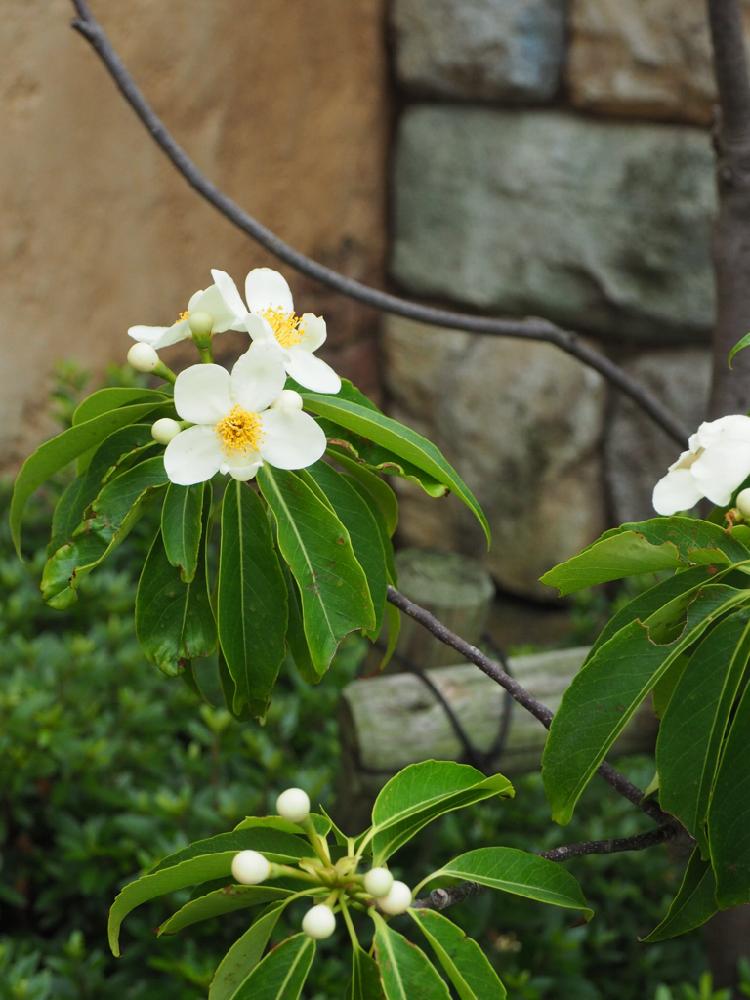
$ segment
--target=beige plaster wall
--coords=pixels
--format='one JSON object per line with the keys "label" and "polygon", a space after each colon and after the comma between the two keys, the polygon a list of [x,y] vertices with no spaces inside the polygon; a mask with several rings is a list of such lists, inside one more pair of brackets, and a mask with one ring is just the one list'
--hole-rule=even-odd
{"label": "beige plaster wall", "polygon": [[[0,116],[2,120],[0,273],[0,466],[10,468],[46,429],[44,412],[49,375],[57,359],[76,358],[95,368],[125,356],[127,326],[135,322],[169,323],[185,305],[186,295],[210,282],[209,267],[224,267],[240,279],[249,268],[272,261],[195,196],[150,141],[84,41],[70,30],[71,4],[65,0],[4,0],[0,31]],[[153,105],[204,171],[241,204],[294,245],[355,277],[380,281],[383,261],[387,107],[383,0],[91,0],[94,9]],[[293,286],[303,307],[325,312],[340,365],[364,382],[370,374],[368,356],[350,343],[371,332],[377,317],[318,287],[297,279]]]}

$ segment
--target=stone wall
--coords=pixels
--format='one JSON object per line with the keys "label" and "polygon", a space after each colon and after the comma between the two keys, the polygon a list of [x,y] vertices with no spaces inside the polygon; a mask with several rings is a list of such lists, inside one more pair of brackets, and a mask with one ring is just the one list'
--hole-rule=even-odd
{"label": "stone wall", "polygon": [[[186,295],[210,282],[209,268],[219,266],[241,278],[250,267],[273,262],[197,197],[152,144],[86,44],[68,27],[73,12],[70,0],[5,0],[0,28],[4,57],[0,65],[0,111],[3,121],[3,154],[0,164],[3,216],[0,238],[1,365],[0,370],[0,463],[9,469],[45,428],[49,375],[57,359],[75,359],[95,369],[125,356],[127,327],[134,323],[169,323],[185,307]],[[319,0],[315,4],[233,0],[189,4],[181,0],[100,0],[94,8],[147,96],[202,169],[233,198],[295,246],[352,276],[380,283],[385,250],[384,180],[388,119],[384,0]],[[340,297],[295,278],[299,304],[326,313],[337,363],[363,384],[373,377],[373,353],[354,342],[373,333],[378,318]]]}
{"label": "stone wall", "polygon": [[[583,334],[653,388],[691,427],[702,418],[709,378],[707,343],[714,310],[710,239],[715,202],[709,123],[714,95],[704,0],[392,0],[396,74],[402,103],[394,148],[394,230],[390,272],[404,292],[490,313],[545,316]],[[595,374],[551,347],[426,329],[392,318],[385,332],[386,377],[394,411],[435,437],[486,505],[496,540],[487,563],[505,593],[533,600],[555,600],[536,580],[542,571],[587,543],[614,520],[650,516],[650,488],[676,454],[676,447]],[[408,489],[401,523],[403,541],[480,553],[480,540],[456,501],[432,507]]]}

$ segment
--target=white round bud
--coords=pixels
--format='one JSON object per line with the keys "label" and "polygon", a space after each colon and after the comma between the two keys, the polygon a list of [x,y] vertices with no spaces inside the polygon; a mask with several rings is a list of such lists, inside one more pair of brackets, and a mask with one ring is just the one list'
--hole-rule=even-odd
{"label": "white round bud", "polygon": [[382,898],[378,899],[378,905],[383,912],[392,915],[397,915],[406,911],[412,903],[412,895],[411,891],[407,885],[401,881],[395,880],[388,894]]}
{"label": "white round bud", "polygon": [[750,518],[750,488],[745,488],[739,492],[736,498],[735,504],[744,518]]}
{"label": "white round bud", "polygon": [[143,373],[152,373],[159,363],[159,358],[155,349],[148,344],[141,342],[136,342],[129,350],[127,356],[128,363],[136,370]]}
{"label": "white round bud", "polygon": [[311,806],[309,797],[303,789],[294,787],[287,789],[279,795],[276,801],[276,810],[279,815],[292,822],[299,823],[304,821],[309,815]]}
{"label": "white round bud", "polygon": [[213,316],[205,312],[199,312],[190,313],[188,317],[188,324],[192,335],[196,337],[202,338],[210,336],[212,332],[214,324],[214,320]]}
{"label": "white round bud", "polygon": [[181,432],[181,426],[179,422],[172,418],[165,417],[159,419],[152,424],[151,431],[152,438],[158,443],[166,445]]}
{"label": "white round bud", "polygon": [[250,850],[244,850],[235,855],[231,864],[231,872],[233,877],[238,883],[246,885],[255,885],[263,882],[270,875],[270,863],[264,855],[256,851]]}
{"label": "white round bud", "polygon": [[394,884],[394,879],[392,874],[387,868],[381,867],[376,867],[367,872],[364,877],[364,886],[367,893],[374,897],[378,898],[387,896]]}
{"label": "white round bud", "polygon": [[334,933],[336,925],[336,918],[331,908],[325,904],[317,904],[307,911],[302,922],[302,930],[310,937],[317,940],[321,940],[329,937]]}
{"label": "white round bud", "polygon": [[291,411],[300,411],[303,407],[303,400],[301,395],[293,390],[283,390],[271,405],[272,409]]}

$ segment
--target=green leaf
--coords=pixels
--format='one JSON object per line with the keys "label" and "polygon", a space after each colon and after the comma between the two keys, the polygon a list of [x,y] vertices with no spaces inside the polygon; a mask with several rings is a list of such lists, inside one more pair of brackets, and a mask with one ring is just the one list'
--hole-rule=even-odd
{"label": "green leaf", "polygon": [[204,494],[203,533],[206,543],[202,546],[194,579],[191,583],[183,583],[178,570],[168,561],[160,532],[156,537],[145,562],[138,586],[135,615],[136,633],[146,659],[172,677],[182,672],[188,662],[197,657],[209,655],[215,649],[217,640],[215,622],[209,596],[206,563],[207,525],[211,504],[211,487],[207,484]]}
{"label": "green leaf", "polygon": [[222,507],[220,556],[217,601],[217,624],[222,651],[235,687],[233,707],[238,712],[246,703],[255,718],[264,718],[284,655],[288,616],[286,584],[275,549],[265,508],[257,494],[244,483],[233,481],[227,486]]}
{"label": "green leaf", "polygon": [[287,566],[283,566],[284,576],[287,588],[288,610],[289,615],[286,639],[288,650],[301,677],[309,684],[318,684],[323,676],[318,673],[312,659],[304,629],[301,598],[296,584]]}
{"label": "green leaf", "polygon": [[750,333],[746,334],[737,341],[731,349],[728,356],[728,366],[731,370],[734,357],[741,351],[750,346]]}
{"label": "green leaf", "polygon": [[490,529],[485,516],[472,492],[432,442],[396,421],[378,412],[339,397],[307,394],[305,398],[305,407],[318,415],[327,419],[390,450],[401,459],[412,463],[418,469],[428,474],[453,492],[473,513],[483,529],[489,546],[490,540]]}
{"label": "green leaf", "polygon": [[39,486],[77,457],[93,448],[118,429],[136,422],[153,411],[158,404],[149,402],[119,408],[88,421],[71,427],[42,445],[28,457],[22,466],[15,483],[10,512],[11,533],[16,551],[21,557],[21,524],[26,502]]}
{"label": "green leaf", "polygon": [[386,1000],[377,962],[360,947],[354,947],[353,953],[352,978],[350,982],[346,996],[346,1000]]}
{"label": "green leaf", "polygon": [[446,486],[411,463],[399,457],[389,450],[371,442],[327,420],[319,418],[318,422],[324,431],[328,441],[327,455],[337,461],[348,458],[362,468],[375,474],[392,476],[412,482],[434,499],[445,496],[448,491]]}
{"label": "green leaf", "polygon": [[733,538],[731,533],[715,524],[689,517],[670,517],[624,524],[603,534],[599,540],[572,558],[556,566],[541,577],[541,582],[558,588],[560,596],[601,583],[634,575],[695,565],[724,565],[750,559],[750,550]]}
{"label": "green leaf", "polygon": [[387,642],[381,659],[378,665],[377,669],[381,671],[384,670],[391,660],[396,651],[401,629],[401,615],[399,609],[388,602],[386,606],[385,617],[385,623],[387,631]]}
{"label": "green leaf", "polygon": [[209,988],[208,1000],[229,1000],[234,997],[238,988],[260,962],[269,939],[288,901],[282,904],[268,907],[248,929],[232,945],[217,968]]}
{"label": "green leaf", "polygon": [[374,944],[383,985],[387,1000],[449,1000],[450,995],[447,987],[425,954],[420,948],[392,929],[374,909],[369,912],[375,924]]}
{"label": "green leaf", "polygon": [[461,1000],[503,1000],[507,995],[505,988],[477,943],[443,915],[434,911],[421,909],[413,909],[408,912],[427,939],[441,966]]}
{"label": "green leaf", "polygon": [[277,946],[257,965],[232,996],[232,1000],[298,1000],[312,964],[316,947],[314,940],[301,932],[283,941]]}
{"label": "green leaf", "polygon": [[201,482],[190,486],[183,486],[173,483],[169,484],[162,509],[161,522],[161,532],[166,556],[170,564],[179,570],[181,579],[188,584],[193,580],[197,568],[202,530],[202,513],[204,488],[205,484]]}
{"label": "green leaf", "polygon": [[[626,626],[601,647],[577,675],[564,693],[560,707],[553,720],[543,755],[542,770],[544,783],[554,819],[563,825],[569,821],[576,803],[610,748],[649,692],[681,653],[690,645],[721,615],[750,598],[750,593],[719,584],[708,584],[694,596],[687,610],[687,620],[679,635],[673,637],[674,629],[670,622],[672,641],[658,644],[659,630],[670,609],[659,609],[644,622],[635,621]],[[685,600],[684,596],[675,599],[679,604]]]}
{"label": "green leaf", "polygon": [[750,902],[750,769],[747,764],[750,741],[750,686],[746,686],[737,706],[717,773],[708,813],[708,833],[710,854],[717,885],[717,902],[721,909]]}
{"label": "green leaf", "polygon": [[270,861],[281,863],[295,862],[310,855],[310,844],[304,839],[285,830],[280,830],[272,826],[256,824],[248,828],[235,830],[199,840],[167,856],[150,869],[149,874],[174,866],[194,857],[215,853],[229,852],[231,856],[243,850],[254,850],[266,855]]}
{"label": "green leaf", "polygon": [[738,689],[750,655],[750,612],[743,609],[721,621],[697,646],[678,682],[660,726],[656,747],[656,764],[660,779],[660,805],[663,810],[679,818],[689,832],[700,841],[720,751]]}
{"label": "green leaf", "polygon": [[515,793],[512,785],[504,775],[498,774],[488,777],[471,766],[448,761],[427,761],[407,766],[387,782],[378,795],[372,810],[372,849],[375,865],[381,864],[426,825],[443,814],[472,805],[485,799],[496,796],[513,797]]}
{"label": "green leaf", "polygon": [[336,516],[297,475],[265,466],[258,472],[258,482],[276,523],[278,546],[297,583],[302,601],[304,628],[314,668],[320,676],[327,670],[342,638],[358,628],[371,630],[375,624],[375,614],[366,578],[354,554],[349,533]]}
{"label": "green leaf", "polygon": [[700,850],[696,847],[691,855],[678,893],[672,901],[663,920],[642,940],[649,943],[673,938],[690,931],[704,924],[717,910],[715,898],[716,884],[711,865],[700,858]]}
{"label": "green leaf", "polygon": [[46,602],[57,608],[67,607],[77,599],[76,591],[81,581],[100,564],[125,538],[153,498],[168,483],[162,455],[146,460],[107,482],[91,504],[86,519],[77,529],[72,539],[58,549],[46,563],[43,573],[41,585],[42,594]]}
{"label": "green leaf", "polygon": [[[260,816],[247,816],[235,826],[234,830],[243,830],[255,828],[261,828],[278,830],[288,833],[300,835],[306,835],[304,826],[298,824],[277,815]],[[308,814],[315,832],[325,838],[332,827],[332,820],[324,813],[313,813]]]}
{"label": "green leaf", "polygon": [[83,400],[76,408],[72,417],[72,425],[78,425],[101,416],[106,413],[124,406],[139,403],[152,403],[155,407],[173,402],[171,397],[163,392],[146,388],[111,387],[98,390]]}
{"label": "green leaf", "polygon": [[341,466],[363,491],[367,493],[380,511],[389,537],[393,536],[397,528],[399,511],[398,500],[394,491],[379,475],[340,450],[331,449],[330,457]]}
{"label": "green leaf", "polygon": [[439,878],[448,877],[475,882],[488,887],[548,904],[582,911],[587,920],[593,916],[593,910],[588,906],[577,880],[559,864],[542,857],[519,850],[505,847],[487,847],[468,852],[453,859],[420,883],[421,887]]}
{"label": "green leaf", "polygon": [[355,557],[364,571],[375,613],[375,624],[371,632],[371,638],[378,635],[382,626],[388,580],[388,565],[383,540],[377,521],[368,504],[351,481],[323,462],[318,462],[306,470],[308,476],[322,489],[337,515],[346,528],[350,536]]}
{"label": "green leaf", "polygon": [[229,884],[224,887],[190,900],[158,927],[157,935],[175,934],[187,927],[199,922],[232,912],[257,906],[269,902],[282,900],[293,895],[293,890],[266,885],[243,885]]}

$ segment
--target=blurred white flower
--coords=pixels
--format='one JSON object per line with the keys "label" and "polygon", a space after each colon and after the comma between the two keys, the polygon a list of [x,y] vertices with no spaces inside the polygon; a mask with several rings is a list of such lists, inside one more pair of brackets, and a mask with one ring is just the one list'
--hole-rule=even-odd
{"label": "blurred white flower", "polygon": [[284,277],[278,272],[268,268],[258,268],[249,272],[245,282],[246,308],[232,279],[226,272],[212,271],[214,280],[229,308],[237,311],[241,309],[245,314],[245,328],[254,342],[269,342],[277,344],[283,354],[286,372],[301,385],[315,392],[334,394],[339,392],[342,383],[336,372],[325,362],[315,356],[315,352],[326,340],[326,324],[322,317],[307,312],[300,316],[295,313],[291,291]]}
{"label": "blurred white flower", "polygon": [[669,469],[667,473],[654,487],[652,502],[658,514],[669,515],[688,509],[704,497],[717,506],[726,506],[730,501],[732,493],[750,474],[750,417],[743,415],[730,415],[702,424],[688,442],[688,448]]}
{"label": "blurred white flower", "polygon": [[216,364],[196,364],[177,375],[174,392],[175,407],[180,417],[194,425],[180,432],[167,445],[164,457],[166,473],[173,483],[187,485],[211,479],[218,471],[239,480],[252,479],[264,462],[281,469],[300,469],[312,464],[322,456],[326,447],[326,436],[314,419],[302,411],[302,398],[296,393],[283,389],[286,378],[282,359],[277,349],[269,344],[254,344],[235,364],[231,372]]}
{"label": "blurred white flower", "polygon": [[[245,330],[244,318],[247,312],[240,299],[240,310],[236,311],[234,301],[229,303],[216,283],[205,289],[195,292],[189,300],[186,311],[182,312],[175,323],[168,327],[137,325],[129,328],[128,335],[136,341],[145,343],[157,350],[191,338],[192,334],[189,321],[191,314],[206,314],[212,318],[212,333],[219,333],[232,329],[241,331]],[[213,271],[213,275],[226,273]]]}

